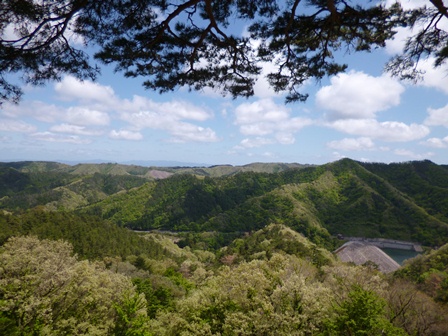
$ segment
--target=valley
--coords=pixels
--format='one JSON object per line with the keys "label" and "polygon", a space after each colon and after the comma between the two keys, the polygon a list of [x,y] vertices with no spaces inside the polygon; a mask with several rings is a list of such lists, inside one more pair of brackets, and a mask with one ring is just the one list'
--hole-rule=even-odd
{"label": "valley", "polygon": [[[2,279],[0,283],[1,312],[0,327],[12,334],[27,334],[33,328],[60,333],[65,328],[73,331],[79,318],[85,319],[86,332],[96,330],[102,335],[123,334],[123,329],[138,335],[207,335],[230,334],[229,330],[242,330],[241,334],[316,335],[340,334],[345,327],[335,326],[344,309],[354,309],[358,301],[365,307],[376,307],[350,318],[371,320],[368,330],[380,328],[388,335],[445,335],[448,328],[448,167],[424,161],[391,164],[365,163],[345,159],[325,165],[315,166],[293,164],[254,164],[240,167],[226,166],[185,168],[145,167],[110,164],[67,165],[51,162],[0,163],[0,261]],[[398,263],[386,273],[372,260],[343,264],[333,252],[345,243],[356,240],[374,244],[391,254],[390,246],[419,251],[419,255],[403,262],[404,254],[393,257]],[[90,296],[95,300],[90,317],[82,315],[82,309],[57,300],[60,294],[79,302],[89,300],[73,285],[78,281],[89,285],[87,292],[98,291],[97,284],[116,277],[121,289],[112,284],[108,288],[119,296]],[[44,260],[61,260],[59,272]],[[39,307],[23,315],[22,310],[37,301]],[[47,319],[47,311],[66,311]],[[56,287],[49,292],[39,290],[51,283]],[[67,282],[56,280],[61,276],[71,280]],[[24,261],[29,267],[15,268]],[[25,293],[20,288],[33,288]],[[103,279],[98,283],[94,274]]]}

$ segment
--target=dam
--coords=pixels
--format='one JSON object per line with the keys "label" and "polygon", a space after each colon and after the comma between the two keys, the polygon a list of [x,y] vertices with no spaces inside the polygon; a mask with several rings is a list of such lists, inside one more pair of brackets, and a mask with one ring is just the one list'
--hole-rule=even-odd
{"label": "dam", "polygon": [[343,237],[342,239],[349,241],[354,241],[363,242],[372,245],[376,246],[382,249],[394,249],[414,251],[419,253],[424,252],[420,243],[388,239],[380,238],[374,238],[352,237]]}
{"label": "dam", "polygon": [[351,262],[357,265],[363,265],[368,262],[372,262],[378,266],[378,270],[384,273],[388,273],[393,272],[398,269],[400,265],[388,255],[383,251],[379,248],[366,242],[360,241],[348,241],[334,252],[339,258],[342,262]]}
{"label": "dam", "polygon": [[404,260],[415,256],[423,251],[421,245],[418,243],[380,238],[346,237],[342,238],[348,241],[334,252],[342,262],[352,262],[358,265],[362,265],[368,262],[372,262],[377,265],[379,270],[384,273],[389,273],[398,269]]}

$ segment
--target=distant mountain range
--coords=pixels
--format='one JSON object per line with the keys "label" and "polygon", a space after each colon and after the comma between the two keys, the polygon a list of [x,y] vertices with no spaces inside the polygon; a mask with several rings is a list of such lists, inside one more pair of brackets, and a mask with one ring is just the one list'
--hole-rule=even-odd
{"label": "distant mountain range", "polygon": [[347,159],[317,166],[279,163],[257,163],[241,166],[222,165],[206,167],[153,167],[107,163],[94,164],[90,163],[71,165],[52,162],[26,162],[0,163],[0,209],[10,212],[18,212],[35,207],[41,207],[53,211],[64,211],[95,215],[121,226],[137,230],[159,230],[201,232],[215,231],[225,234],[237,234],[258,230],[273,223],[286,225],[303,234],[316,244],[323,246],[331,246],[333,237],[339,233],[349,236],[378,237],[420,242],[425,245],[438,246],[448,242],[448,167],[428,161],[386,164],[378,163],[363,163]]}

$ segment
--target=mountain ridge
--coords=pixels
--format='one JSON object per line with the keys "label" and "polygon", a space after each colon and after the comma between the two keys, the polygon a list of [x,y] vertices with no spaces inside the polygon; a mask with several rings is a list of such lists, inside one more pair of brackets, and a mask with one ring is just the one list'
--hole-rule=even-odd
{"label": "mountain ridge", "polygon": [[[347,159],[316,166],[295,164],[261,163],[235,167],[227,165],[204,168],[155,168],[114,164],[86,164],[70,166],[49,162],[0,163],[0,208],[10,212],[40,206],[52,211],[69,211],[97,215],[118,225],[141,230],[158,229],[162,230],[199,232],[204,231],[216,231],[224,234],[257,230],[272,223],[284,224],[302,233],[316,243],[329,246],[334,235],[377,237],[417,241],[430,246],[443,245],[448,239],[448,169],[427,160],[393,164],[365,163]],[[153,177],[156,173],[161,174],[162,179]]]}

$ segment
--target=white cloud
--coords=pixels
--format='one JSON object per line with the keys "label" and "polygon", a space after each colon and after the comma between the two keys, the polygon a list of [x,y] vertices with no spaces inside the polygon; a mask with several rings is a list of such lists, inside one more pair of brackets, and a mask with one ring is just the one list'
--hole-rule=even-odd
{"label": "white cloud", "polygon": [[261,137],[257,137],[255,138],[251,138],[253,139],[247,138],[243,139],[240,143],[240,146],[246,148],[250,148],[261,147],[263,146],[272,144],[274,141],[271,139]]}
{"label": "white cloud", "polygon": [[[174,137],[170,141],[177,142],[185,142],[189,141],[200,142],[214,142],[219,140],[216,134],[212,129],[206,128],[182,121],[180,117],[181,113],[169,113],[169,111],[162,112],[162,111],[137,111],[139,112],[121,113],[121,119],[127,122],[135,128],[140,130],[144,128],[157,129],[166,131]],[[193,114],[193,118],[198,118],[199,114]],[[157,110],[161,107],[157,106]]]}
{"label": "white cloud", "polygon": [[62,143],[83,144],[87,144],[91,143],[91,140],[87,139],[80,138],[80,137],[76,135],[72,135],[68,136],[66,135],[56,134],[49,132],[40,132],[29,135],[33,138],[33,140],[52,142]]}
{"label": "white cloud", "polygon": [[2,112],[3,115],[12,118],[17,118],[25,116],[35,119],[42,122],[51,123],[61,121],[67,123],[79,125],[83,126],[100,125],[104,126],[110,124],[110,118],[108,113],[99,111],[86,106],[75,106],[67,108],[59,107],[53,104],[49,104],[39,101],[28,101],[17,105],[7,104]]}
{"label": "white cloud", "polygon": [[121,140],[132,140],[136,141],[138,140],[142,140],[143,138],[142,134],[139,132],[135,132],[127,130],[123,130],[115,131],[117,130],[113,130],[109,133],[109,137],[112,139]]}
{"label": "white cloud", "polygon": [[[434,57],[429,57],[427,58],[422,58],[418,63],[416,69],[424,72],[422,80],[417,82],[416,85],[435,88],[447,94],[448,94],[448,65],[443,65],[434,69]],[[386,42],[386,52],[391,55],[401,54],[403,52],[406,42],[411,36],[416,34],[420,30],[425,29],[426,22],[421,21],[421,24],[417,23],[414,29],[404,28],[399,27],[395,29],[396,33],[393,39]],[[402,7],[406,10],[421,8],[426,6],[433,7],[433,5],[426,0],[419,0],[405,1],[401,0],[400,2]],[[437,27],[448,32],[448,20],[444,17],[437,23]],[[384,3],[389,6],[396,2],[394,0],[388,0]]]}
{"label": "white cloud", "polygon": [[448,136],[447,136],[443,138],[430,138],[423,142],[421,143],[424,145],[435,148],[448,148]]}
{"label": "white cloud", "polygon": [[438,67],[434,67],[434,58],[430,57],[430,58],[422,60],[419,63],[417,69],[423,71],[423,76],[422,80],[417,82],[416,85],[432,88],[434,88],[448,95],[448,65],[444,64],[444,65]]}
{"label": "white cloud", "polygon": [[263,99],[250,103],[244,103],[239,105],[235,110],[235,124],[239,126],[240,132],[245,135],[262,136],[274,134],[280,143],[290,143],[294,141],[290,140],[294,133],[306,126],[310,125],[314,122],[309,118],[295,117],[290,116],[291,111],[283,105],[277,105],[270,99]]}
{"label": "white cloud", "polygon": [[390,55],[394,55],[402,53],[404,47],[407,39],[410,37],[411,33],[409,29],[407,28],[397,27],[399,28],[395,28],[395,32],[396,32],[393,38],[387,41],[386,42],[386,49],[385,47],[386,52]]}
{"label": "white cloud", "polygon": [[286,145],[294,144],[295,142],[295,138],[293,134],[291,133],[277,133],[276,136],[277,141],[281,144]]}
{"label": "white cloud", "polygon": [[124,100],[117,110],[119,110],[120,119],[130,124],[132,128],[139,130],[146,128],[162,130],[168,132],[172,137],[170,142],[214,142],[219,140],[216,134],[212,129],[200,126],[185,121],[183,120],[205,121],[213,117],[213,113],[206,109],[185,101],[175,100],[170,102],[158,103],[140,96],[134,96],[132,100]]}
{"label": "white cloud", "polygon": [[373,77],[362,72],[353,71],[333,76],[330,80],[331,84],[320,89],[316,95],[316,102],[320,107],[333,112],[328,116],[332,119],[356,119],[373,118],[377,112],[385,110],[400,103],[400,96],[404,91],[404,87],[397,81],[387,76]]}
{"label": "white cloud", "polygon": [[175,128],[171,129],[170,132],[173,137],[171,140],[173,142],[215,142],[219,140],[215,132],[211,129],[202,127],[188,123],[180,122],[177,123]]}
{"label": "white cloud", "polygon": [[72,76],[67,76],[62,79],[62,81],[55,84],[55,90],[63,99],[98,102],[109,105],[113,104],[116,99],[114,91],[110,86],[106,86],[87,80],[81,81]]}
{"label": "white cloud", "polygon": [[171,129],[170,125],[176,124],[178,120],[173,117],[175,116],[168,114],[161,114],[156,112],[146,111],[139,111],[137,112],[125,113],[121,113],[121,119],[127,122],[133,126],[138,129],[150,128],[155,129]]}
{"label": "white cloud", "polygon": [[66,113],[63,117],[64,120],[70,123],[78,125],[107,125],[111,122],[108,113],[102,112],[88,108],[84,107],[69,107]]}
{"label": "white cloud", "polygon": [[[397,32],[393,38],[386,43],[386,51],[390,54],[396,54],[402,52],[406,42],[406,40],[413,32],[407,28],[396,27],[395,30]],[[428,0],[387,0],[382,2],[386,7],[390,7],[397,2],[399,2],[401,6],[404,10],[411,10],[424,7],[428,5]]]}
{"label": "white cloud", "polygon": [[73,134],[80,135],[88,135],[98,136],[103,134],[103,132],[99,130],[95,130],[89,129],[84,126],[75,125],[69,124],[67,124],[63,123],[65,124],[55,125],[50,128],[50,132],[63,133]]}
{"label": "white cloud", "polygon": [[117,109],[121,111],[125,114],[141,112],[148,112],[148,115],[158,116],[156,118],[163,118],[167,116],[174,119],[186,119],[198,121],[204,121],[213,117],[213,113],[212,113],[206,109],[199,107],[189,102],[180,100],[175,100],[168,102],[159,103],[140,96],[135,95],[132,100],[124,100]]}
{"label": "white cloud", "polygon": [[355,135],[359,135],[363,137],[368,137],[372,139],[377,139],[392,142],[405,142],[420,139],[428,135],[430,131],[427,126],[413,123],[409,125],[405,124],[406,123],[391,121],[379,122],[373,119],[349,119],[345,120],[338,120],[326,125],[344,133]]}
{"label": "white cloud", "polygon": [[328,147],[332,149],[348,151],[353,151],[370,150],[374,148],[375,147],[374,143],[370,138],[366,137],[361,137],[359,138],[345,138],[341,140],[336,141],[332,141],[328,143],[327,144]]}
{"label": "white cloud", "polygon": [[0,119],[0,131],[13,132],[28,133],[36,131],[36,127],[27,123],[20,121],[13,120],[7,119]]}
{"label": "white cloud", "polygon": [[269,158],[275,158],[276,156],[274,153],[270,152],[265,152],[261,154],[263,156]]}
{"label": "white cloud", "polygon": [[424,123],[427,125],[432,126],[443,126],[448,128],[448,105],[445,106],[445,107],[437,109],[428,108],[428,112],[429,116],[425,119]]}
{"label": "white cloud", "polygon": [[64,114],[64,110],[52,104],[48,104],[40,101],[23,101],[19,105],[11,104],[6,104],[1,111],[2,115],[12,118],[18,118],[24,116],[33,118],[39,121],[49,123],[54,122],[59,119],[59,121]]}
{"label": "white cloud", "polygon": [[8,41],[9,40],[15,40],[20,39],[20,34],[17,34],[16,27],[16,25],[11,23],[2,29],[2,34],[1,39],[4,40]]}
{"label": "white cloud", "polygon": [[[141,130],[146,128],[162,130],[171,135],[170,141],[179,142],[193,141],[198,142],[214,142],[219,140],[216,134],[212,129],[184,121],[191,120],[198,122],[202,122],[214,117],[210,110],[185,101],[177,100],[161,103],[136,95],[131,99],[120,99],[116,97],[112,88],[88,81],[81,82],[72,77],[68,76],[55,85],[55,90],[64,98],[74,100],[73,106],[67,108],[63,108],[41,102],[24,103],[19,106],[8,106],[3,115],[10,117],[28,116],[47,123],[62,122],[62,125],[56,125],[51,128],[53,132],[77,134],[84,134],[92,132],[82,126],[108,126],[111,121],[110,113],[116,112],[120,120],[127,122],[133,131]],[[123,131],[113,131],[110,135],[115,138],[135,140],[139,133],[123,133]]]}
{"label": "white cloud", "polygon": [[236,108],[236,124],[241,125],[248,124],[252,124],[258,122],[276,123],[288,119],[289,115],[289,111],[285,106],[277,105],[270,99],[262,99],[264,100],[259,100],[252,103],[244,103],[240,105]]}
{"label": "white cloud", "polygon": [[270,85],[266,76],[270,73],[276,72],[278,69],[274,62],[261,62],[258,64],[261,68],[261,72],[255,83],[254,88],[254,95],[262,99],[281,96],[283,93],[276,92]]}
{"label": "white cloud", "polygon": [[417,160],[421,160],[426,159],[435,155],[433,154],[435,153],[429,152],[421,154],[416,153],[410,150],[404,149],[396,149],[394,152],[394,154],[401,156],[407,157],[408,159]]}

